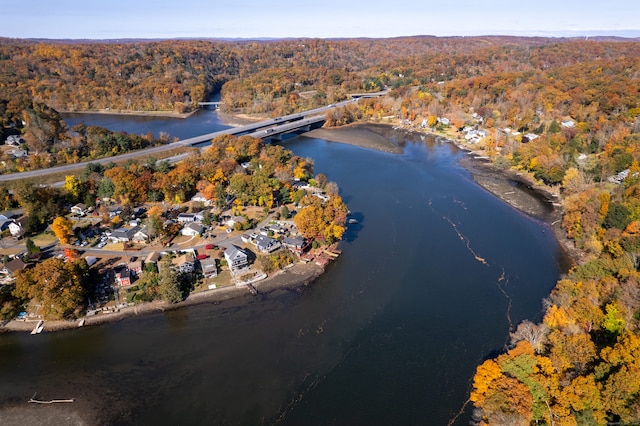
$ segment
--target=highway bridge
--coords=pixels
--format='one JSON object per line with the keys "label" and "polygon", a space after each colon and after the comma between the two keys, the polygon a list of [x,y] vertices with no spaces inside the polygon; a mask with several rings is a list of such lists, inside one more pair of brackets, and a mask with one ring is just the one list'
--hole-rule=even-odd
{"label": "highway bridge", "polygon": [[304,128],[324,120],[326,113],[331,110],[357,101],[357,99],[351,99],[345,101],[314,109],[262,121],[202,135],[175,142],[166,146],[192,146],[207,142],[219,136],[226,135],[250,135],[254,137],[265,139],[292,132],[300,128]]}
{"label": "highway bridge", "polygon": [[198,102],[198,106],[212,106],[218,108],[221,104],[221,102]]}
{"label": "highway bridge", "polygon": [[[314,109],[262,121],[177,141],[169,144],[154,147],[139,151],[131,152],[115,156],[43,169],[0,175],[0,182],[5,182],[39,177],[62,172],[69,173],[85,168],[87,164],[92,163],[106,164],[111,162],[122,161],[138,158],[147,158],[178,147],[191,147],[208,142],[219,136],[226,135],[249,135],[253,137],[264,139],[279,139],[283,134],[293,132],[300,129],[307,130],[312,126],[324,121],[326,112],[338,107],[357,101],[357,99],[349,99],[349,100]],[[174,162],[188,155],[188,153],[173,158]]]}

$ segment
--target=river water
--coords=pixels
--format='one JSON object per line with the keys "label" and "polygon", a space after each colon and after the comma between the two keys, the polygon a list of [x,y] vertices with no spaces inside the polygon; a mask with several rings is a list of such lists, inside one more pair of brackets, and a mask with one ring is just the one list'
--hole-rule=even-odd
{"label": "river water", "polygon": [[[464,154],[451,145],[408,135],[390,134],[404,149],[403,154],[392,154],[300,136],[290,137],[281,143],[298,155],[314,159],[316,174],[321,172],[340,185],[341,194],[360,224],[350,225],[342,245],[343,254],[313,285],[215,304],[204,304],[94,327],[33,336],[22,334],[0,335],[0,404],[21,404],[35,392],[45,398],[75,398],[81,408],[96,411],[102,424],[349,425],[446,425],[466,403],[476,365],[505,346],[510,328],[524,319],[540,320],[541,303],[563,271],[563,254],[548,226],[511,208],[477,185],[456,161]],[[101,116],[68,116],[69,123],[84,122],[130,132],[166,132],[183,138],[224,128],[213,111],[203,111],[186,120]],[[469,424],[469,406],[454,424]]]}

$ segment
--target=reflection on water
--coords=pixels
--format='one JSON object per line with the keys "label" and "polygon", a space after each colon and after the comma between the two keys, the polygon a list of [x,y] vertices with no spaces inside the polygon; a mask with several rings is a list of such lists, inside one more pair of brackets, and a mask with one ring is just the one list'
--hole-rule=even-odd
{"label": "reflection on water", "polygon": [[[313,158],[319,171],[340,184],[342,195],[360,222],[349,227],[343,245],[343,256],[308,288],[281,290],[255,298],[250,296],[216,305],[204,304],[97,327],[54,334],[0,336],[0,394],[5,404],[23,401],[35,392],[56,398],[72,395],[83,406],[99,411],[105,424],[385,424],[446,424],[466,401],[476,364],[505,346],[510,328],[523,319],[539,319],[542,298],[548,294],[559,274],[559,247],[543,224],[514,210],[477,187],[455,161],[460,153],[448,144],[406,138],[401,156],[302,137],[287,138],[284,145],[300,156]],[[467,412],[456,424],[468,424]]]}

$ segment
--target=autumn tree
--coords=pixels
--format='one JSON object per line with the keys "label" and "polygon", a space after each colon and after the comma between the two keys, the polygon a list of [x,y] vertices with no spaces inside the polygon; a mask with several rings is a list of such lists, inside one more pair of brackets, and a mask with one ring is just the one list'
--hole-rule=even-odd
{"label": "autumn tree", "polygon": [[43,314],[45,319],[61,319],[77,317],[83,308],[87,289],[88,267],[85,259],[78,259],[66,262],[61,259],[53,258],[37,264],[34,268],[21,271],[17,274],[14,295],[25,300],[37,300],[41,305]]}
{"label": "autumn tree", "polygon": [[61,244],[69,244],[70,239],[73,234],[73,223],[69,220],[64,217],[60,216],[55,218],[51,226],[52,230],[56,236],[60,241]]}
{"label": "autumn tree", "polygon": [[169,261],[164,261],[162,265],[158,268],[160,269],[158,277],[158,292],[163,300],[168,303],[177,303],[182,301],[183,297],[180,280],[177,272],[172,269]]}

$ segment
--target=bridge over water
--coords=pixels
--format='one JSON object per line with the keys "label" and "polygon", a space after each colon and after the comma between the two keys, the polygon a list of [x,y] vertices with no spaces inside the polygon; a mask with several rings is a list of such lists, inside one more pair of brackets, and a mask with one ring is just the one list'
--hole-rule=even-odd
{"label": "bridge over water", "polygon": [[[80,169],[85,168],[88,163],[95,163],[104,164],[155,155],[179,147],[191,147],[206,143],[219,136],[226,135],[249,135],[253,137],[264,139],[279,139],[283,134],[293,132],[300,129],[307,130],[312,126],[324,121],[326,112],[357,100],[355,98],[323,107],[240,126],[181,140],[164,145],[110,157],[43,169],[0,175],[0,182],[5,182],[40,177],[50,174],[66,172],[75,172]],[[177,161],[186,155],[173,157],[173,160]]]}

